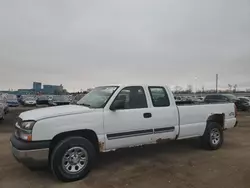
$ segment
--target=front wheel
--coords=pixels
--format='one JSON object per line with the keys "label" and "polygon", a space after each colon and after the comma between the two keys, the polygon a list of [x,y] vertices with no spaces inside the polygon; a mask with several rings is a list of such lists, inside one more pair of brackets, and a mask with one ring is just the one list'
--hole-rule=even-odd
{"label": "front wheel", "polygon": [[218,149],[222,146],[224,139],[223,131],[222,126],[215,122],[210,122],[207,126],[207,127],[204,134],[201,138],[202,142],[202,146],[203,145],[205,149],[213,150],[217,150]]}
{"label": "front wheel", "polygon": [[52,154],[50,160],[51,169],[54,174],[59,180],[68,182],[73,181],[79,180],[83,178],[87,175],[91,168],[95,158],[96,154],[96,152],[94,146],[87,139],[80,137],[70,137],[63,140],[57,144],[57,145],[52,152]]}

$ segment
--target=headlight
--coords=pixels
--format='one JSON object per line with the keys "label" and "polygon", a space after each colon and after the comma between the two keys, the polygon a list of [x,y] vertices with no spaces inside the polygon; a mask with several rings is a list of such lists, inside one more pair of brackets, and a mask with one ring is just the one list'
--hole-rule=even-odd
{"label": "headlight", "polygon": [[32,131],[33,127],[36,122],[34,121],[19,121],[21,122],[17,122],[16,127],[17,128],[15,132],[16,137],[21,138],[23,140],[28,141],[32,141]]}
{"label": "headlight", "polygon": [[25,122],[21,122],[20,127],[21,129],[28,130],[32,130],[35,123],[35,121],[23,121]]}

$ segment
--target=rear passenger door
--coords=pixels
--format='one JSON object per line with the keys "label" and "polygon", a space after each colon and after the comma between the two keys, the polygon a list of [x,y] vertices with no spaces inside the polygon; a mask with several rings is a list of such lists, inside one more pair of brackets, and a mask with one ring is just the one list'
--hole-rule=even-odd
{"label": "rear passenger door", "polygon": [[153,87],[148,87],[148,90],[151,97],[151,106],[152,116],[151,123],[152,121],[152,126],[154,129],[154,133],[153,140],[154,142],[158,142],[162,141],[166,139],[175,139],[179,132],[179,115],[174,101],[169,101],[169,96],[173,94],[166,92],[169,91],[164,88],[165,87],[157,86],[151,86]]}

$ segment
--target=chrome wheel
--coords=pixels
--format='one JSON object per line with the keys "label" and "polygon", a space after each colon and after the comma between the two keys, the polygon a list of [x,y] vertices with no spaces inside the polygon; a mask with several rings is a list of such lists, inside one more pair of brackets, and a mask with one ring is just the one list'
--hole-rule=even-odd
{"label": "chrome wheel", "polygon": [[210,139],[212,144],[215,145],[219,144],[221,137],[221,135],[219,129],[215,128],[211,130],[210,135]]}
{"label": "chrome wheel", "polygon": [[84,148],[80,147],[73,147],[69,149],[65,152],[65,153],[63,157],[62,164],[64,170],[68,173],[73,174],[78,173],[84,169],[87,165],[88,161],[88,156],[87,152]]}

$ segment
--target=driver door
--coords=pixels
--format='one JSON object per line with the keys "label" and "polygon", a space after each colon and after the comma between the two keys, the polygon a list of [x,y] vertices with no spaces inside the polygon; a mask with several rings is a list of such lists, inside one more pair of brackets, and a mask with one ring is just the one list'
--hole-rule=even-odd
{"label": "driver door", "polygon": [[152,116],[149,107],[148,109],[148,104],[145,93],[144,88],[140,86],[134,86],[130,87],[126,87],[121,90],[116,97],[111,105],[118,100],[124,100],[124,105],[119,107],[119,109],[110,110],[110,108],[104,110],[104,128],[106,135],[105,137],[106,141],[106,148],[107,150],[139,145],[144,144],[151,143],[153,135],[152,123],[150,120]]}

